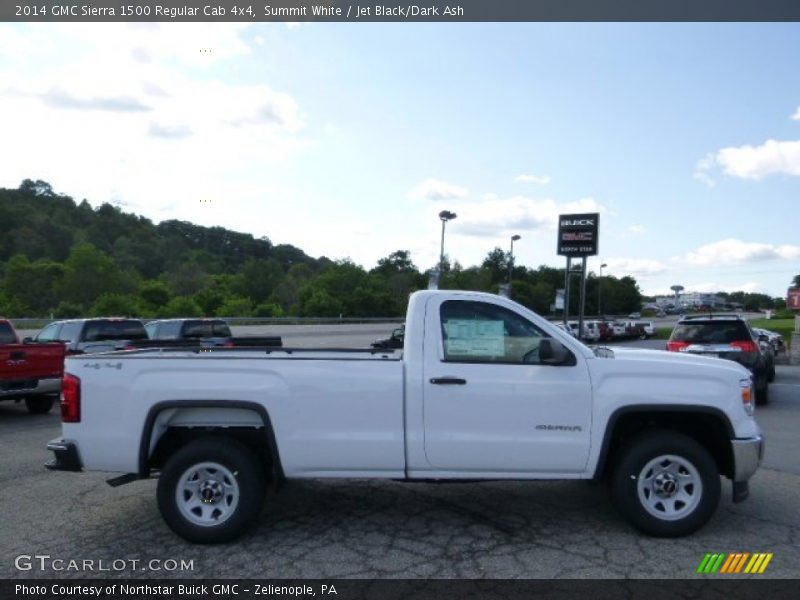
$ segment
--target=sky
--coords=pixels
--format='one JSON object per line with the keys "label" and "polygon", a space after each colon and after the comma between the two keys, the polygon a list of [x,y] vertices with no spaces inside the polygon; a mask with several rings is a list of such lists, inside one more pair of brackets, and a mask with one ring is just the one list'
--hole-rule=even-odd
{"label": "sky", "polygon": [[744,290],[782,296],[800,266],[800,24],[315,23],[205,24],[161,23],[0,24],[0,187],[17,187],[24,178],[46,180],[57,191],[97,206],[106,201],[153,220],[180,219],[269,237],[274,244],[293,244],[314,257],[349,258],[369,269],[394,250],[409,250],[416,265],[425,270],[438,262],[441,227],[437,214],[446,209],[459,215],[446,225],[445,252],[464,266],[478,265],[495,246],[508,250],[511,235],[522,236],[514,245],[515,264],[564,266],[564,259],[556,255],[556,226],[558,214],[600,212],[599,256],[589,258],[589,269],[616,276],[633,275],[646,295],[668,293],[672,284],[703,292]]}

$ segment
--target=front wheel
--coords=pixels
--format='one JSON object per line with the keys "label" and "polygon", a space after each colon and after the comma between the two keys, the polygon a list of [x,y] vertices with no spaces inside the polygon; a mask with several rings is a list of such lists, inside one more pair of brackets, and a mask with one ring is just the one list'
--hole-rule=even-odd
{"label": "front wheel", "polygon": [[719,503],[721,486],[716,464],[706,449],[695,440],[678,432],[664,431],[654,431],[639,435],[621,449],[611,476],[611,493],[614,504],[635,527],[646,534],[659,537],[677,537],[687,535],[702,527],[710,518]]}
{"label": "front wheel", "polygon": [[228,542],[242,535],[252,524],[259,514],[265,494],[265,473],[262,465],[254,453],[244,445],[232,439],[207,438],[193,441],[178,450],[167,462],[159,478],[157,492],[159,509],[167,525],[176,533],[190,542],[209,544]]}

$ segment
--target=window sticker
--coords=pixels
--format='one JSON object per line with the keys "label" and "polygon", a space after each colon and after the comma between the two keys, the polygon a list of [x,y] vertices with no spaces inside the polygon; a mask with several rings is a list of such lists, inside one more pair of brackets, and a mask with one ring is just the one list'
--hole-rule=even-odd
{"label": "window sticker", "polygon": [[503,321],[452,319],[443,323],[446,335],[445,344],[445,349],[447,357],[464,357],[501,358],[505,357],[504,328]]}

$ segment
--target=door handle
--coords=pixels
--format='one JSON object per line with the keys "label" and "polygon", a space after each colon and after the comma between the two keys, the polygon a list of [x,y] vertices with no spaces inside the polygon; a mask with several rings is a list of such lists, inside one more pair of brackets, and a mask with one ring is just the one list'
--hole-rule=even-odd
{"label": "door handle", "polygon": [[451,377],[443,377],[441,378],[434,378],[430,379],[430,383],[440,385],[463,385],[467,383],[466,379]]}

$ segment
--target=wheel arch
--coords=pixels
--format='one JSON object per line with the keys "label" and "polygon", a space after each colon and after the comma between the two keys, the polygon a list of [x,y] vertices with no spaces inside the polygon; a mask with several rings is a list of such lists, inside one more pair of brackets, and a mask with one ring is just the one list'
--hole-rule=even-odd
{"label": "wheel arch", "polygon": [[696,440],[710,453],[717,465],[718,471],[727,477],[732,477],[734,469],[734,460],[730,440],[735,438],[734,429],[730,421],[722,410],[714,407],[691,405],[648,405],[644,404],[621,407],[614,411],[608,420],[593,477],[594,480],[602,479],[607,472],[617,450],[631,437],[649,429],[667,429],[682,433]]}
{"label": "wheel arch", "polygon": [[241,411],[248,411],[257,415],[257,420],[263,427],[261,434],[256,427],[231,427],[224,423],[207,423],[197,426],[184,428],[194,432],[189,438],[194,439],[201,436],[226,435],[239,439],[246,437],[263,442],[269,455],[272,474],[276,481],[282,480],[284,476],[278,447],[272,423],[268,412],[264,406],[256,402],[228,400],[167,400],[153,405],[147,413],[140,440],[138,460],[138,476],[143,479],[150,476],[152,459],[167,436],[171,427],[160,434],[154,446],[153,436],[158,417],[166,411],[188,409],[215,409]]}

